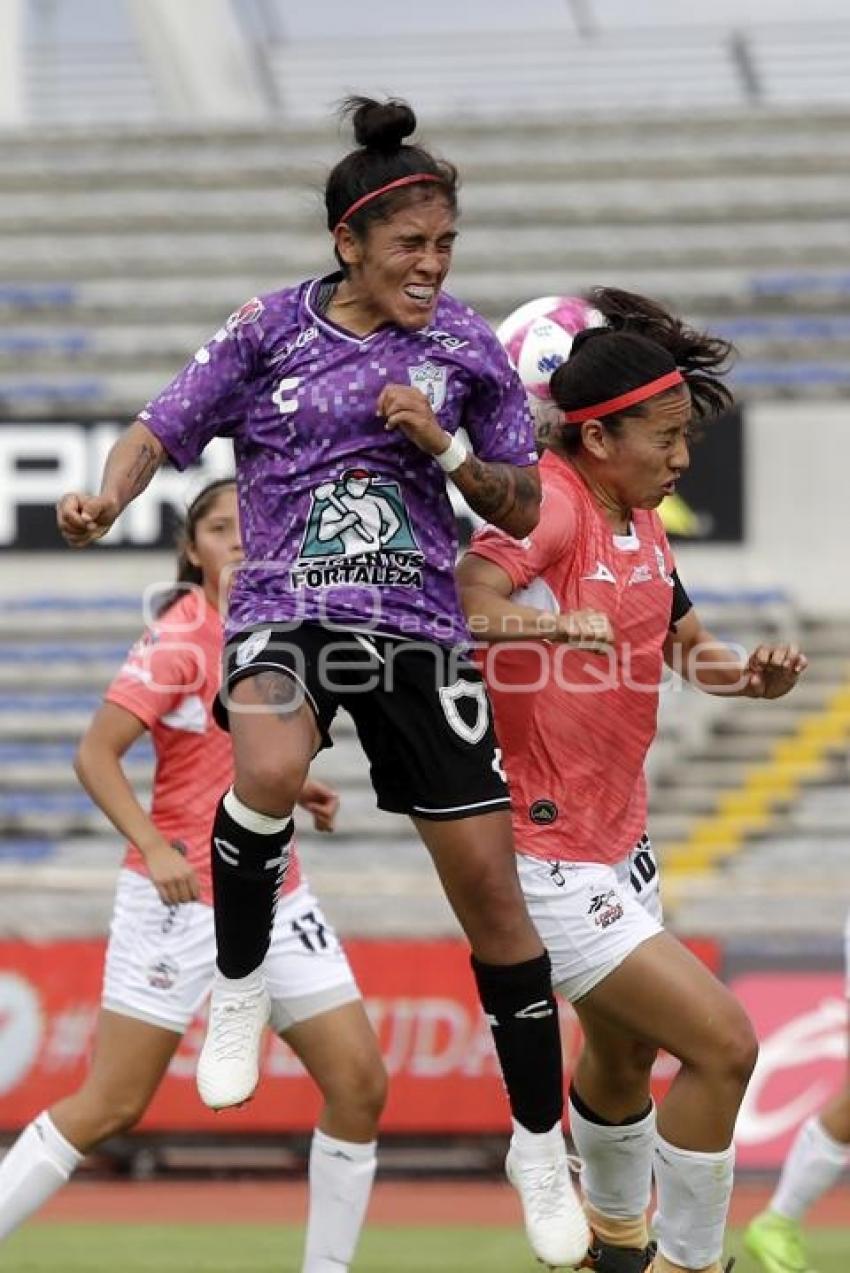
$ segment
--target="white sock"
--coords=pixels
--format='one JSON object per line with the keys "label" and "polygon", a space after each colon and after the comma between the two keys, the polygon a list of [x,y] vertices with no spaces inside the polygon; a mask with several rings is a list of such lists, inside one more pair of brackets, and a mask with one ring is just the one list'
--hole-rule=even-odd
{"label": "white sock", "polygon": [[65,1184],[84,1157],[61,1134],[45,1110],[26,1127],[6,1153],[0,1165],[0,1239],[4,1239]]}
{"label": "white sock", "polygon": [[735,1155],[734,1145],[721,1152],[709,1153],[679,1149],[657,1136],[654,1159],[654,1168],[657,1190],[657,1210],[653,1220],[660,1251],[668,1260],[686,1269],[703,1269],[721,1258],[727,1217],[732,1192]]}
{"label": "white sock", "polygon": [[786,1158],[779,1183],[770,1204],[771,1210],[788,1219],[800,1221],[810,1206],[836,1182],[846,1166],[850,1165],[850,1147],[835,1140],[825,1129],[818,1118],[814,1115],[801,1127]]}
{"label": "white sock", "polygon": [[304,1260],[302,1273],[337,1273],[348,1268],[353,1259],[367,1209],[376,1168],[376,1142],[354,1143],[333,1138],[316,1128],[313,1134],[309,1160],[309,1205]]}
{"label": "white sock", "polygon": [[525,1159],[535,1158],[541,1161],[551,1161],[553,1157],[563,1156],[566,1152],[563,1130],[560,1121],[547,1131],[540,1133],[532,1132],[512,1118],[513,1133],[511,1142]]}
{"label": "white sock", "polygon": [[644,1120],[620,1126],[601,1125],[585,1118],[570,1101],[569,1109],[571,1134],[578,1154],[582,1161],[581,1176],[582,1191],[588,1203],[597,1211],[612,1218],[629,1219],[643,1216],[650,1202],[653,1159],[656,1135],[656,1112],[654,1103]]}

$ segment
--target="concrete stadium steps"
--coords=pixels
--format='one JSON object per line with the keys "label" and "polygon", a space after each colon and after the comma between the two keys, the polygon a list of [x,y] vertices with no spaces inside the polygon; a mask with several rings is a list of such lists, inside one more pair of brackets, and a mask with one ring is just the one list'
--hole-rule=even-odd
{"label": "concrete stadium steps", "polygon": [[[296,267],[309,273],[321,271],[327,264],[327,237],[319,232],[262,231],[225,234],[186,229],[169,232],[80,232],[73,236],[52,233],[9,235],[0,241],[0,278],[16,281],[25,260],[28,280],[51,279],[59,274],[68,281],[120,276],[127,280],[172,276],[177,267],[186,281],[219,270],[251,273]],[[678,228],[651,224],[630,226],[627,236],[601,218],[596,224],[567,226],[559,237],[557,256],[558,268],[597,269],[600,273],[628,268],[637,254],[644,268],[721,267],[731,265],[748,269],[821,266],[837,269],[850,264],[850,248],[845,220],[823,220],[809,225],[793,220],[761,224],[748,221],[698,224]],[[454,265],[463,272],[486,271],[505,252],[504,230],[478,225],[465,230],[458,242]],[[553,261],[553,235],[537,225],[521,225],[510,230],[511,268],[522,269],[551,268]]]}
{"label": "concrete stadium steps", "polygon": [[[569,174],[560,180],[480,180],[463,188],[463,213],[472,225],[552,225],[564,232],[571,226],[608,222],[614,225],[645,225],[723,223],[748,220],[766,224],[800,218],[816,221],[846,215],[850,200],[850,176],[843,174],[755,174],[653,179],[640,175],[581,180]],[[146,187],[136,190],[108,187],[66,192],[53,201],[41,191],[6,192],[0,207],[0,231],[11,235],[47,231],[64,233],[183,229],[205,231],[280,230],[298,225],[312,231],[323,222],[320,189],[294,188],[284,175],[273,187],[212,188],[200,196],[190,188]]]}
{"label": "concrete stadium steps", "polygon": [[[468,121],[442,121],[424,129],[429,142],[461,168],[465,183],[492,178],[514,181],[637,176],[652,178],[745,174],[843,174],[850,155],[845,113],[818,110],[753,112],[742,110],[701,117],[694,114],[672,118],[647,113],[606,120],[558,116],[529,123],[515,117],[478,126]],[[295,183],[321,190],[326,170],[342,154],[346,139],[325,122],[318,128],[283,127],[191,130],[123,127],[51,128],[0,134],[0,191],[62,192],[128,188],[246,189]]]}
{"label": "concrete stadium steps", "polygon": [[[431,140],[461,165],[463,228],[450,288],[494,322],[531,295],[578,291],[605,281],[658,296],[713,326],[738,326],[741,355],[734,380],[743,397],[834,397],[850,388],[850,243],[844,230],[850,215],[850,131],[841,112],[751,112],[744,109],[703,116],[635,115],[607,118],[432,122]],[[328,125],[303,127],[291,122],[287,127],[167,132],[130,128],[11,133],[0,139],[0,392],[5,412],[25,419],[48,413],[134,414],[248,296],[292,283],[329,265],[321,195],[325,171],[346,144]]]}

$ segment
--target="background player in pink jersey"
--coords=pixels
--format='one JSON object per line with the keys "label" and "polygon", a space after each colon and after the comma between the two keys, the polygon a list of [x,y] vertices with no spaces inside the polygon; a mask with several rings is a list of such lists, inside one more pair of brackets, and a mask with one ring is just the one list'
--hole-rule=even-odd
{"label": "background player in pink jersey", "polygon": [[355,98],[347,104],[358,146],[332,168],[324,197],[338,271],[256,298],[237,311],[130,427],[108,457],[100,496],[69,494],[59,504],[59,529],[79,547],[102,535],[168,457],[181,467],[195,460],[214,435],[233,436],[246,559],[229,596],[223,701],[233,740],[236,781],[220,802],[212,835],[218,971],[212,997],[208,1038],[198,1063],[198,1086],[204,1101],[215,1109],[247,1099],[258,1081],[257,1053],[269,1005],[263,973],[279,873],[285,865],[293,804],[315,752],[331,743],[329,728],[340,706],[354,718],[380,808],[409,815],[433,859],[450,903],[470,941],[481,1003],[490,1021],[514,1119],[507,1169],[521,1196],[534,1251],[552,1265],[581,1260],[590,1234],[571,1184],[561,1123],[563,1104],[560,1040],[549,959],[527,912],[516,871],[507,792],[482,675],[463,652],[469,637],[453,581],[458,533],[444,478],[447,473],[475,512],[513,537],[526,535],[539,518],[539,482],[532,424],[521,382],[487,322],[443,290],[457,231],[457,171],[418,145],[404,143],[417,124],[409,105]]}
{"label": "background player in pink jersey", "polygon": [[[211,708],[221,680],[222,621],[217,607],[222,570],[242,557],[235,482],[222,479],[203,489],[189,508],[178,580],[178,585],[113,682],[79,746],[76,769],[85,788],[129,843],[118,885],[106,961],[101,1011],[90,1070],[80,1089],[38,1116],[22,1133],[0,1165],[0,1236],[5,1236],[62,1186],[87,1153],[109,1137],[132,1127],[149,1105],[186,1028],[210,991],[216,967],[208,841],[219,793],[233,779],[230,737],[213,722]],[[302,875],[294,852],[276,909],[267,969],[272,1005],[271,1026],[286,1040],[320,1088],[325,1102],[311,1146],[304,1273],[324,1273],[350,1267],[374,1178],[377,1123],[385,1098],[386,1078],[377,1043],[344,952]],[[122,769],[121,756],[147,730],[152,736],[156,765],[151,813],[143,810]],[[307,779],[297,802],[312,814],[317,830],[332,831],[339,801],[330,787]]]}
{"label": "background player in pink jersey", "polygon": [[[725,1222],[732,1185],[734,1121],[758,1051],[753,1029],[735,998],[661,924],[657,867],[647,835],[644,759],[655,732],[659,686],[665,661],[706,692],[775,699],[792,689],[807,661],[794,646],[760,647],[745,661],[704,629],[680,581],[656,508],[688,465],[691,419],[714,414],[731,400],[719,377],[730,346],[688,328],[652,302],[629,296],[625,305],[612,304],[610,325],[581,332],[551,382],[552,396],[565,418],[541,463],[543,499],[540,523],[520,545],[488,528],[476,535],[458,574],[471,630],[487,642],[486,671],[511,788],[520,876],[531,913],[552,957],[555,985],[575,1005],[586,1039],[570,1093],[571,1129],[580,1154],[587,1211],[597,1239],[590,1266],[604,1273],[639,1273],[654,1260],[645,1222],[653,1167],[658,1191],[656,1272],[720,1269]],[[650,1096],[650,1070],[660,1046],[682,1062],[657,1118]],[[578,638],[595,647],[597,654],[571,648]]]}

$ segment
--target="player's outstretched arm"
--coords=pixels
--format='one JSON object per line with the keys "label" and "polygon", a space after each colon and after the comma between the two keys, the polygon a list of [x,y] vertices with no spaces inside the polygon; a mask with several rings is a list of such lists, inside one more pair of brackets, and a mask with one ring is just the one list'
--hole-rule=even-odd
{"label": "player's outstretched arm", "polygon": [[[485,520],[515,538],[522,539],[534,529],[539,520],[541,491],[537,465],[520,466],[499,462],[485,462],[468,451],[459,466],[447,471],[473,511]],[[418,447],[435,458],[445,454],[454,443],[451,435],[441,428],[423,392],[409,386],[387,385],[379,397],[376,410],[385,418],[387,430],[399,429]]]}
{"label": "player's outstretched arm", "polygon": [[808,665],[808,660],[796,644],[761,645],[749,656],[726,645],[703,626],[696,612],[693,608],[674,625],[665,645],[665,660],[670,667],[704,692],[739,697],[774,699],[783,696],[792,690]]}
{"label": "player's outstretched arm", "polygon": [[165,459],[166,453],[161,441],[138,419],[117,440],[107,456],[99,495],[95,496],[74,492],[64,495],[57,504],[57,523],[59,531],[70,546],[81,548],[104,536],[125,507],[144,490]]}

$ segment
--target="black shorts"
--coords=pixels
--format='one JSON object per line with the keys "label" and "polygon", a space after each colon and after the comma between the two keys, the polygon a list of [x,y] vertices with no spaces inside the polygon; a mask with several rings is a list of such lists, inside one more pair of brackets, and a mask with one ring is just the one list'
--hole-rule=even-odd
{"label": "black shorts", "polygon": [[370,765],[371,779],[380,809],[433,820],[459,819],[511,807],[483,678],[477,668],[460,652],[435,644],[304,623],[291,627],[258,626],[233,638],[225,648],[223,686],[215,707],[216,720],[226,728],[229,692],[240,679],[270,670],[286,672],[294,684],[293,700],[281,710],[291,710],[306,702],[314,712],[324,748],[332,745],[328,730],[339,706],[350,713]]}

